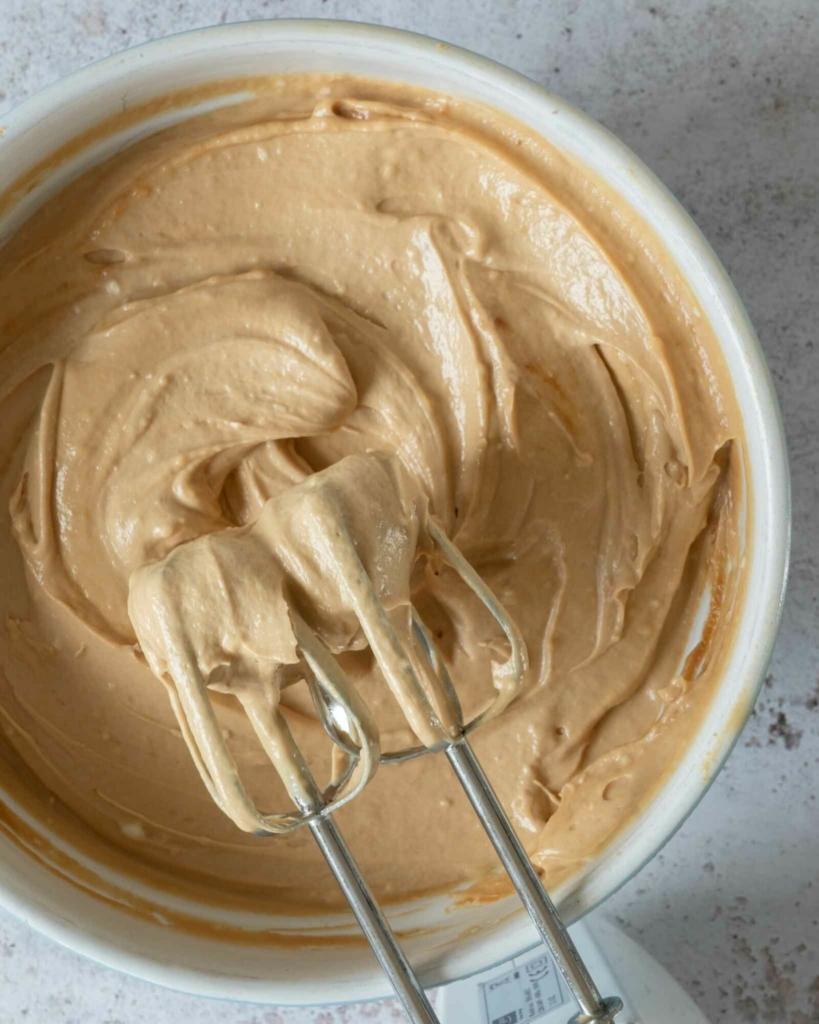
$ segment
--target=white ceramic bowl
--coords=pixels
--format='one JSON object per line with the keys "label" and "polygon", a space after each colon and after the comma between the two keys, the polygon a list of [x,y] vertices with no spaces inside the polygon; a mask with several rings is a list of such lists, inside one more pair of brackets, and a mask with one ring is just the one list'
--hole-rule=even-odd
{"label": "white ceramic bowl", "polygon": [[[716,332],[732,376],[744,420],[750,471],[746,599],[739,630],[719,691],[693,745],[654,801],[577,881],[556,894],[568,919],[578,918],[618,888],[656,853],[696,805],[729,753],[755,700],[775,640],[785,580],[789,540],[789,484],[782,426],[772,384],[753,328],[727,275],[698,229],[661,183],[624,145],[588,117],[518,74],[468,52],[422,37],[397,31],[338,22],[280,21],[232,25],[175,36],[120,54],[74,74],[21,105],[6,118],[0,146],[0,190],[100,121],[174,90],[230,77],[298,71],[348,72],[408,82],[492,105],[526,124],[598,174],[616,189],[660,236],[679,265]],[[291,1005],[367,998],[386,995],[388,988],[367,948],[348,944],[306,952],[292,946],[254,946],[181,934],[154,920],[134,918],[112,904],[102,902],[37,863],[4,835],[0,834],[0,902],[41,931],[96,960],[161,984],[201,994]],[[430,899],[396,909],[395,922],[400,929],[432,928],[435,934],[409,936],[404,943],[427,984],[446,982],[498,963],[535,943],[534,931],[513,903],[448,911],[445,899]],[[145,120],[138,118],[116,135],[99,138],[37,178],[0,223],[0,238],[5,237],[65,181],[126,143],[191,114],[191,108],[179,108]],[[348,917],[311,920],[309,928],[354,932]],[[143,894],[169,907],[207,916],[209,911],[143,890]],[[234,914],[230,921],[258,929],[260,921]],[[304,923],[281,920],[276,925],[298,932]]]}

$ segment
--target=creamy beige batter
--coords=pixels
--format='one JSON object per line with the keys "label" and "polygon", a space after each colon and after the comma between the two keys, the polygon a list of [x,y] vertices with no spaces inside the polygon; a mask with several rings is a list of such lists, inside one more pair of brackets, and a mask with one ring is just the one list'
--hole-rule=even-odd
{"label": "creamy beige batter", "polygon": [[[4,772],[28,785],[33,805],[87,824],[87,844],[172,884],[183,878],[227,898],[248,889],[309,906],[339,899],[307,833],[266,840],[240,833],[215,805],[189,756],[166,691],[145,663],[127,607],[131,576],[194,539],[256,523],[267,501],[348,455],[379,451],[398,458],[421,499],[500,598],[526,638],[530,659],[523,698],[475,736],[475,747],[536,864],[551,884],[581,867],[632,817],[678,760],[712,695],[730,635],[739,584],[740,419],[716,341],[680,276],[651,233],[584,170],[497,113],[409,88],[349,79],[294,77],[259,83],[260,98],[194,120],[134,145],[66,188],[27,223],[0,254],[0,455],[11,528],[1,535],[0,719],[10,747]],[[379,772],[362,795],[338,816],[375,892],[393,898],[482,878],[496,862],[447,764],[437,755]],[[476,599],[435,558],[422,558],[411,578],[411,598],[436,636],[470,715],[493,699],[493,666],[509,655],[504,636]],[[284,792],[234,696],[214,692],[219,721],[248,793],[263,808],[281,807]],[[338,621],[340,660],[371,708],[387,746],[412,739],[407,725],[350,621]],[[281,690],[291,729],[317,767],[326,768],[326,742],[301,682]],[[227,616],[209,669],[217,685],[241,667]],[[709,584],[712,607],[702,644],[686,657],[694,614]],[[257,621],[240,621],[252,655],[270,589],[260,586]]]}

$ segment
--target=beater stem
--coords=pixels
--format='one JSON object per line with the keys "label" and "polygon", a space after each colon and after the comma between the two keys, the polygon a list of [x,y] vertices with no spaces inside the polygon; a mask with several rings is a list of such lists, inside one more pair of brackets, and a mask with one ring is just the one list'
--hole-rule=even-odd
{"label": "beater stem", "polygon": [[581,1012],[569,1024],[612,1024],[623,1005],[618,997],[602,998],[564,925],[505,814],[467,739],[463,737],[447,747],[446,752],[452,766],[527,911],[581,1008]]}
{"label": "beater stem", "polygon": [[439,1024],[438,1018],[405,955],[401,949],[389,924],[376,903],[332,817],[326,816],[311,820],[309,826],[317,843],[342,890],[363,932],[413,1024]]}

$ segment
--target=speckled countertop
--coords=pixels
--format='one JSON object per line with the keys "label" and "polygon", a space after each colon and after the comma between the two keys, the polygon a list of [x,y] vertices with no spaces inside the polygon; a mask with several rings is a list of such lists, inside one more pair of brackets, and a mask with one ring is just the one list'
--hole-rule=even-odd
{"label": "speckled countertop", "polygon": [[[794,486],[794,543],[790,586],[782,632],[760,702],[731,759],[702,805],[660,856],[605,905],[604,912],[656,955],[696,999],[713,1022],[819,1024],[819,595],[819,5],[816,0],[582,0],[233,0],[0,0],[0,117],[5,109],[75,68],[119,49],[182,29],[250,18],[319,16],[378,22],[432,34],[494,57],[529,75],[586,110],[626,141],[678,195],[715,247],[744,297],[767,354],[786,419]],[[383,1024],[405,1018],[390,1005],[302,1011],[205,1001],[165,991],[86,962],[0,913],[0,1024],[216,1024]]]}

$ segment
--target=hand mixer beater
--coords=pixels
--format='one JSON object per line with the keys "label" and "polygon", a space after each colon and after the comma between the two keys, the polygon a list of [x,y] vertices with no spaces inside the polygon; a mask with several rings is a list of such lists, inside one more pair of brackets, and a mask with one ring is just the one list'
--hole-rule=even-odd
{"label": "hand mixer beater", "polygon": [[[374,952],[413,1022],[431,1024],[438,1020],[418,980],[357,867],[332,814],[361,791],[380,764],[394,764],[437,751],[444,751],[523,903],[581,1008],[574,1021],[610,1024],[623,1005],[616,996],[603,1000],[519,841],[469,743],[468,735],[504,710],[520,692],[527,656],[524,641],[513,621],[408,483],[408,474],[394,457],[376,454],[350,456],[269,500],[255,526],[206,536],[176,548],[166,559],[137,571],[131,581],[129,611],[147,661],[167,686],[185,741],[213,800],[241,829],[261,835],[280,835],[306,825],[313,835]],[[445,562],[480,600],[504,633],[511,653],[503,664],[493,664],[494,700],[468,721],[432,634],[411,602],[410,574],[421,555]],[[296,808],[288,812],[262,813],[247,794],[220,727],[208,690],[232,694],[241,704]],[[334,654],[351,646],[370,646],[377,666],[420,744],[386,752],[371,712]],[[333,745],[332,779],[320,787],[279,706],[281,689],[296,681],[306,681],[315,710]]]}

